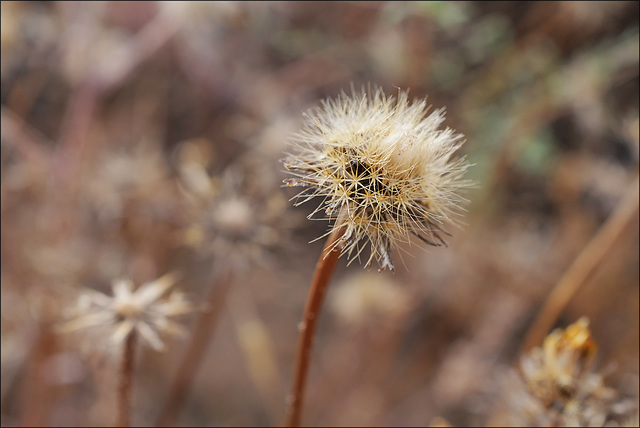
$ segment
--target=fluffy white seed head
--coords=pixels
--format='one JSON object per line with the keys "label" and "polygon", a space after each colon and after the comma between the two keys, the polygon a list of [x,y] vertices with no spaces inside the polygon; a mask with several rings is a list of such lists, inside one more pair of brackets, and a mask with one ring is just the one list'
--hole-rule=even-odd
{"label": "fluffy white seed head", "polygon": [[[444,108],[430,112],[425,100],[409,102],[407,93],[400,91],[397,100],[378,89],[373,91],[353,92],[351,97],[343,93],[336,99],[323,101],[321,105],[306,114],[306,124],[294,139],[296,150],[283,161],[286,169],[295,177],[284,181],[290,186],[306,187],[297,197],[299,204],[320,196],[322,201],[309,218],[323,212],[323,218],[334,220],[333,228],[346,226],[346,232],[341,244],[351,260],[359,258],[368,241],[370,250],[367,266],[375,258],[383,269],[394,269],[389,252],[399,242],[407,242],[411,234],[431,245],[445,245],[442,234],[448,235],[444,226],[458,210],[462,199],[456,192],[469,183],[461,179],[467,165],[464,159],[452,160],[453,155],[463,142],[463,136],[448,128],[439,129],[444,119]],[[342,213],[343,222],[336,224],[335,220]]]}

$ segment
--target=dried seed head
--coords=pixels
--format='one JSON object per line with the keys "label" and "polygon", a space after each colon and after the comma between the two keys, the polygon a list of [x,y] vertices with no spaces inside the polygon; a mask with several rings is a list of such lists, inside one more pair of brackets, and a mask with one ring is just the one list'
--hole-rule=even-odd
{"label": "dried seed head", "polygon": [[637,409],[633,402],[605,385],[602,376],[594,371],[594,362],[597,351],[597,345],[588,327],[588,319],[583,317],[565,329],[554,330],[545,339],[541,347],[536,347],[522,357],[520,373],[511,372],[506,384],[504,394],[506,409],[506,419],[502,424],[517,426],[616,426],[611,424],[624,418]]}
{"label": "dried seed head", "polygon": [[110,339],[114,344],[121,344],[129,334],[135,331],[150,345],[157,350],[162,350],[165,346],[160,337],[162,333],[175,334],[179,335],[185,333],[183,327],[170,319],[194,311],[194,305],[188,302],[181,293],[174,291],[165,297],[167,291],[175,282],[175,277],[171,275],[166,275],[153,281],[143,284],[134,291],[132,282],[128,280],[118,280],[113,282],[113,297],[94,291],[87,291],[80,296],[77,306],[72,312],[72,319],[61,326],[60,331],[69,332],[91,328],[101,329]]}
{"label": "dried seed head", "polygon": [[[399,92],[398,99],[386,96],[379,88],[373,92],[354,92],[350,97],[343,93],[336,100],[324,100],[320,106],[306,115],[306,124],[295,140],[297,153],[289,155],[283,162],[287,170],[296,177],[284,181],[291,187],[306,187],[297,197],[300,204],[318,196],[324,200],[308,218],[323,211],[326,219],[334,220],[333,228],[346,225],[346,233],[340,243],[351,260],[359,257],[366,245],[359,244],[363,239],[369,242],[371,254],[367,266],[375,257],[382,269],[394,269],[389,252],[399,242],[408,242],[410,234],[433,246],[446,245],[442,235],[449,235],[443,226],[457,210],[463,200],[456,192],[469,184],[461,178],[468,166],[464,159],[450,160],[463,141],[463,136],[448,128],[439,129],[444,119],[444,110],[440,109],[427,114],[428,106],[424,100],[409,103],[407,92]],[[345,212],[343,224],[335,224],[335,220],[341,212]]]}
{"label": "dried seed head", "polygon": [[569,326],[564,330],[558,329],[553,331],[545,338],[542,348],[534,348],[522,361],[522,374],[530,390],[548,406],[555,400],[562,400],[574,395],[579,383],[591,370],[597,350],[597,346],[588,328],[588,319],[583,317],[575,323]]}
{"label": "dried seed head", "polygon": [[[255,164],[262,160],[249,157],[243,158],[227,169],[219,176],[211,177],[202,163],[196,158],[191,159],[183,157],[180,166],[180,188],[187,202],[185,213],[187,226],[182,237],[183,242],[203,255],[208,255],[232,264],[234,268],[243,269],[255,264],[268,265],[274,249],[286,230],[280,225],[282,216],[287,203],[281,195],[262,186],[260,181],[265,181],[262,173],[257,169]],[[182,153],[193,148],[191,143],[182,147]]]}

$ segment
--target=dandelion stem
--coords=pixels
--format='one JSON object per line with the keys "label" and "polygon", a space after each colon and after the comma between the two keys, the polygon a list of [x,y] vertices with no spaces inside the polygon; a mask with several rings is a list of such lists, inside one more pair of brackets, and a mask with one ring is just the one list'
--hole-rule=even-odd
{"label": "dandelion stem", "polygon": [[132,331],[128,336],[123,347],[123,352],[118,390],[117,407],[117,427],[130,427],[130,412],[132,391],[135,354],[135,350],[137,339],[135,331]]}
{"label": "dandelion stem", "polygon": [[615,211],[579,255],[565,273],[547,298],[526,336],[521,349],[521,354],[541,342],[572,298],[579,290],[595,273],[611,253],[616,244],[624,235],[625,231],[631,223],[638,211],[639,197],[639,181],[638,176],[628,190],[624,198]]}
{"label": "dandelion stem", "polygon": [[342,221],[342,217],[337,220],[337,225],[329,236],[321,255],[317,263],[306,303],[302,320],[299,326],[299,333],[291,391],[287,400],[288,410],[287,408],[286,427],[299,427],[302,411],[305,388],[308,372],[314,334],[319,314],[324,298],[326,288],[333,273],[341,252],[337,244],[345,232],[345,226],[338,227]]}
{"label": "dandelion stem", "polygon": [[208,297],[206,310],[202,313],[196,323],[192,338],[181,360],[178,368],[171,382],[168,395],[166,399],[156,425],[162,427],[174,425],[175,420],[187,394],[209,343],[215,328],[233,278],[232,270],[228,269],[220,273],[215,273],[214,285]]}

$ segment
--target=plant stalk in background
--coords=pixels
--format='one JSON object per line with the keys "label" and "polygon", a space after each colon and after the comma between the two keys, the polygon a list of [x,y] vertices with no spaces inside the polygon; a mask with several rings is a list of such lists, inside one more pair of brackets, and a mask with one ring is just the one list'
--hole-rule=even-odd
{"label": "plant stalk in background", "polygon": [[121,364],[118,382],[117,415],[117,427],[130,427],[130,415],[134,368],[135,360],[135,350],[137,339],[135,332],[131,332],[126,339],[123,347]]}
{"label": "plant stalk in background", "polygon": [[156,425],[160,427],[173,426],[178,417],[180,409],[193,383],[195,376],[210,342],[219,319],[220,314],[234,276],[231,270],[225,269],[220,272],[214,270],[213,277],[214,286],[207,297],[207,306],[197,319],[190,341],[182,357],[177,370],[170,383],[168,395],[164,402]]}
{"label": "plant stalk in background", "polygon": [[639,204],[639,179],[637,176],[627,191],[624,198],[614,212],[573,262],[546,299],[535,320],[527,333],[520,352],[522,354],[540,342],[545,333],[549,331],[568,304],[576,294],[598,270],[612,253],[617,243],[625,236],[625,232],[637,216]]}
{"label": "plant stalk in background", "polygon": [[186,300],[183,294],[175,290],[168,292],[178,279],[172,274],[167,274],[157,279],[143,284],[134,290],[134,283],[124,278],[113,282],[113,297],[93,290],[87,290],[79,296],[77,307],[70,311],[71,319],[59,327],[59,331],[67,333],[82,330],[86,335],[90,331],[96,333],[101,345],[114,345],[121,346],[123,351],[118,382],[117,401],[117,425],[123,427],[129,426],[136,343],[139,336],[142,341],[158,351],[166,348],[160,334],[180,335],[185,333],[185,329],[171,318],[193,312],[195,306]]}

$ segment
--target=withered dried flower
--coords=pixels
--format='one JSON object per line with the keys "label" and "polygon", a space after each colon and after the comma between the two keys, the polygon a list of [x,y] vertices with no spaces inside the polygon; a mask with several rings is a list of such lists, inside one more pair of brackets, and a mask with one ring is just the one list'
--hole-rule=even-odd
{"label": "withered dried flower", "polygon": [[522,357],[520,374],[513,373],[508,382],[505,396],[508,407],[508,423],[517,426],[601,426],[614,423],[621,413],[632,409],[614,389],[605,386],[601,375],[594,371],[594,361],[597,351],[597,345],[590,332],[587,318],[583,317],[565,329],[554,330],[545,338],[542,347],[536,347]]}
{"label": "withered dried flower", "polygon": [[[326,219],[333,220],[333,229],[346,226],[346,232],[340,243],[345,245],[345,252],[351,260],[358,258],[366,246],[360,246],[361,239],[369,242],[371,254],[367,266],[376,258],[382,269],[394,269],[390,253],[398,242],[408,242],[411,234],[428,244],[436,246],[446,245],[442,235],[450,235],[443,226],[451,220],[463,200],[456,192],[469,183],[461,179],[468,165],[463,159],[451,160],[454,154],[463,142],[463,136],[449,128],[438,129],[444,120],[444,108],[427,114],[428,107],[425,100],[409,102],[407,93],[400,91],[397,100],[378,89],[373,92],[354,92],[350,97],[343,93],[336,100],[324,100],[322,105],[306,115],[306,124],[294,139],[298,150],[283,160],[284,167],[296,177],[284,181],[290,186],[306,187],[297,197],[300,204],[319,196],[323,200],[308,218],[324,210]],[[346,213],[344,223],[337,224],[336,220],[341,213]]]}
{"label": "withered dried flower", "polygon": [[[247,161],[232,168],[227,169],[223,175],[211,177],[202,163],[187,159],[180,164],[180,181],[182,192],[188,202],[187,219],[188,226],[183,236],[183,242],[201,252],[232,263],[234,267],[242,268],[253,263],[264,265],[269,258],[269,250],[275,246],[284,230],[275,226],[287,205],[281,195],[268,192],[254,183],[257,177],[247,172],[252,168],[246,165]],[[183,150],[194,150],[193,146],[186,145]]]}
{"label": "withered dried flower", "polygon": [[183,294],[177,291],[173,291],[166,296],[168,289],[176,283],[176,277],[172,274],[167,274],[155,280],[141,285],[135,291],[132,281],[125,279],[115,280],[112,285],[113,297],[93,290],[87,290],[79,297],[76,308],[71,311],[72,318],[60,327],[61,332],[69,332],[87,329],[98,330],[110,339],[112,344],[122,344],[127,337],[133,332],[138,333],[143,340],[156,350],[162,350],[164,345],[160,334],[182,335],[186,332],[181,325],[173,321],[172,318],[192,312],[196,309],[193,304],[187,301]]}

